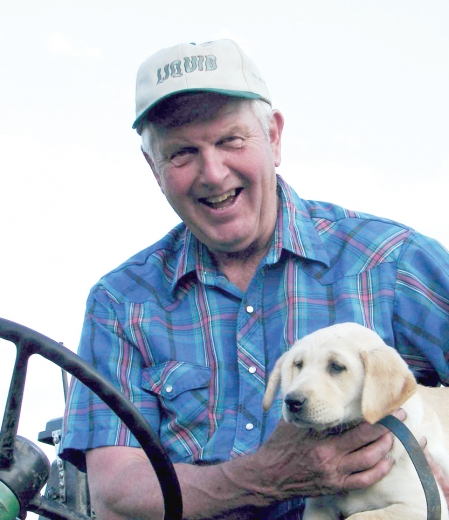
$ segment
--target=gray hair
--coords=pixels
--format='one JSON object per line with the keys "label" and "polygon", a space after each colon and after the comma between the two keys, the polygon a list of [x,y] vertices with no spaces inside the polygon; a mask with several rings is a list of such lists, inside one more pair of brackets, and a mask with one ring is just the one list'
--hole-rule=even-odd
{"label": "gray hair", "polygon": [[[254,99],[250,100],[244,99],[238,100],[242,102],[248,102],[254,114],[260,122],[263,131],[268,141],[270,137],[270,125],[272,117],[272,107],[266,102],[260,99]],[[142,125],[140,130],[141,136],[141,149],[154,160],[152,145],[153,135],[153,128],[156,126],[152,122],[147,120]],[[234,100],[238,98],[233,98]]]}

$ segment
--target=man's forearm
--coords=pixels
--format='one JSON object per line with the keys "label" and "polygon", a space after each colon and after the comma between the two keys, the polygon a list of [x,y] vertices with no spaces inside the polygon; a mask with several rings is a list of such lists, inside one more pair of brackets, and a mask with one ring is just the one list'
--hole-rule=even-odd
{"label": "man's forearm", "polygon": [[[300,429],[281,421],[269,439],[254,453],[212,466],[175,464],[183,498],[185,519],[194,520],[217,518],[235,519],[244,514],[245,518],[257,517],[261,509],[295,497],[335,493],[342,490],[364,488],[380,480],[391,468],[392,460],[386,457],[393,443],[392,434],[380,425],[371,426],[365,423],[338,436],[317,438]],[[162,495],[156,475],[143,450],[137,448],[117,447],[106,447],[93,449],[87,453],[87,461],[90,491],[99,520],[148,519],[161,519],[163,514]]]}
{"label": "man's forearm", "polygon": [[[180,483],[183,501],[183,518],[193,520],[217,518],[228,519],[251,518],[257,510],[275,503],[274,496],[257,476],[259,472],[252,464],[252,457],[248,456],[213,466],[198,466],[186,464],[176,464],[175,469]],[[94,507],[99,520],[121,520],[126,518],[159,519],[163,517],[163,499],[155,473],[148,461],[139,455],[122,467],[118,473],[121,477],[112,479],[105,475],[99,480],[94,477],[89,480]]]}

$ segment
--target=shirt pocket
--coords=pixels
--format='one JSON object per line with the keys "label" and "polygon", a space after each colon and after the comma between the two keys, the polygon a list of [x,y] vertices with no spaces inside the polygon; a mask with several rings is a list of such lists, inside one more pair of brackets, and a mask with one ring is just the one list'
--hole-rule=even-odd
{"label": "shirt pocket", "polygon": [[186,362],[170,361],[143,370],[141,384],[143,389],[158,397],[162,411],[161,424],[162,429],[170,423],[170,429],[194,428],[199,427],[207,421],[209,402],[209,388],[211,376],[211,368],[204,366],[194,365]]}

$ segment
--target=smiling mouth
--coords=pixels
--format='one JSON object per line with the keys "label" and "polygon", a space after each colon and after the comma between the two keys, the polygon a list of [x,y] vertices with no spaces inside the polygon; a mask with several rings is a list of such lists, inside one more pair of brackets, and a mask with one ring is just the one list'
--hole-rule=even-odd
{"label": "smiling mouth", "polygon": [[219,210],[224,209],[232,205],[242,190],[242,188],[236,188],[229,191],[221,195],[204,198],[200,198],[199,201],[204,204],[214,209]]}

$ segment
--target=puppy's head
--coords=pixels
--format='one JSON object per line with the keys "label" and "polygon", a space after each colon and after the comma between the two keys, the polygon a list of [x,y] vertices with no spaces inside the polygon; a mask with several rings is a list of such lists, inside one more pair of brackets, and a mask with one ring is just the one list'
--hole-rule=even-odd
{"label": "puppy's head", "polygon": [[344,423],[357,422],[363,418],[373,424],[402,405],[416,391],[416,381],[406,364],[395,350],[387,346],[375,332],[355,323],[344,323],[318,330],[295,343],[277,362],[269,379],[263,403],[264,409],[269,409],[280,385],[283,398],[283,417],[288,422],[292,422],[301,427],[322,430]]}

